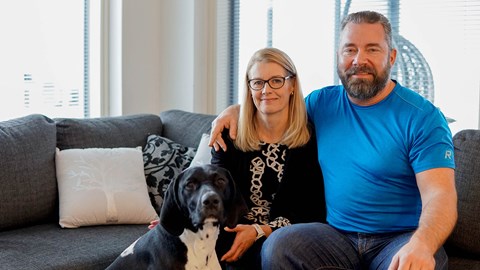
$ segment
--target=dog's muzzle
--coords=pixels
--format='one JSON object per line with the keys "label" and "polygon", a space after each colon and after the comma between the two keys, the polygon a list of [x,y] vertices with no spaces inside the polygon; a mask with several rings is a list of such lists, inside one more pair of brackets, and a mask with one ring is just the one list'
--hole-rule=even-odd
{"label": "dog's muzzle", "polygon": [[209,187],[205,187],[200,193],[199,199],[197,203],[197,211],[194,211],[193,225],[197,227],[202,225],[207,218],[211,221],[215,220],[214,225],[218,225],[215,223],[223,222],[225,218],[224,215],[224,207],[222,197],[215,191]]}

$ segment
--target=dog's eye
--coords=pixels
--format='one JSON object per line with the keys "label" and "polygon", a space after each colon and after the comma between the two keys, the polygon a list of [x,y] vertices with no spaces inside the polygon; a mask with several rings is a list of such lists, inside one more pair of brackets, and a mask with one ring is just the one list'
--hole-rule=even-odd
{"label": "dog's eye", "polygon": [[226,179],[222,178],[217,178],[215,182],[216,185],[222,187],[226,185]]}
{"label": "dog's eye", "polygon": [[189,183],[188,181],[185,185],[185,189],[191,190],[195,190],[196,188],[196,183],[191,181]]}

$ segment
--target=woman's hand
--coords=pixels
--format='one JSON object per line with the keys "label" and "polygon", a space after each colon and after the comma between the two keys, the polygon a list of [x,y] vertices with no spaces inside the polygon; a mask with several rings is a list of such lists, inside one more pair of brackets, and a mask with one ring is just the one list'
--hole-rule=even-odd
{"label": "woman's hand", "polygon": [[228,232],[232,232],[236,233],[234,241],[229,251],[222,256],[221,261],[233,262],[238,260],[254,243],[257,235],[257,231],[255,229],[252,225],[248,225],[238,224],[235,228],[231,229],[227,227],[223,228]]}
{"label": "woman's hand", "polygon": [[159,224],[159,220],[157,219],[158,220],[153,220],[151,221],[149,227],[148,225],[148,229],[152,229]]}

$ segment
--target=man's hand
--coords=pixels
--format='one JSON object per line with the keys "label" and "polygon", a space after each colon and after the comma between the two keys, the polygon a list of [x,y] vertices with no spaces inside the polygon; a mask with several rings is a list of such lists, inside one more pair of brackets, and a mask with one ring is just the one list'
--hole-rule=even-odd
{"label": "man's hand", "polygon": [[422,203],[422,211],[419,222],[419,226],[412,236],[409,242],[398,251],[394,256],[388,270],[421,269],[433,270],[435,265],[434,255],[443,244],[452,231],[456,222],[457,216],[457,196],[455,187],[454,170],[449,168],[436,168],[421,172],[416,174],[417,184],[421,195]]}
{"label": "man's hand", "polygon": [[435,260],[433,255],[435,251],[430,250],[428,246],[424,242],[416,240],[414,236],[412,239],[397,252],[393,258],[389,266],[388,270],[405,270],[409,269],[428,270],[433,270],[435,267]]}
{"label": "man's hand", "polygon": [[222,138],[222,132],[224,128],[229,129],[229,135],[232,139],[236,139],[238,119],[239,117],[240,105],[231,105],[221,112],[212,122],[212,126],[210,136],[210,140],[208,145],[211,147],[213,146],[217,152],[221,148],[226,152],[226,145]]}

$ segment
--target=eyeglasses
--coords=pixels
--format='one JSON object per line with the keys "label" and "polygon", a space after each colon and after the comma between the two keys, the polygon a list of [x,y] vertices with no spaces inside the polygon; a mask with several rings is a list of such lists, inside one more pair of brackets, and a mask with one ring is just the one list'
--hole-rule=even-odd
{"label": "eyeglasses", "polygon": [[251,89],[256,91],[261,90],[265,87],[265,83],[269,83],[267,84],[273,89],[278,89],[284,86],[286,80],[296,77],[291,75],[292,76],[280,77],[275,77],[271,78],[268,80],[256,79],[248,80],[248,84]]}

